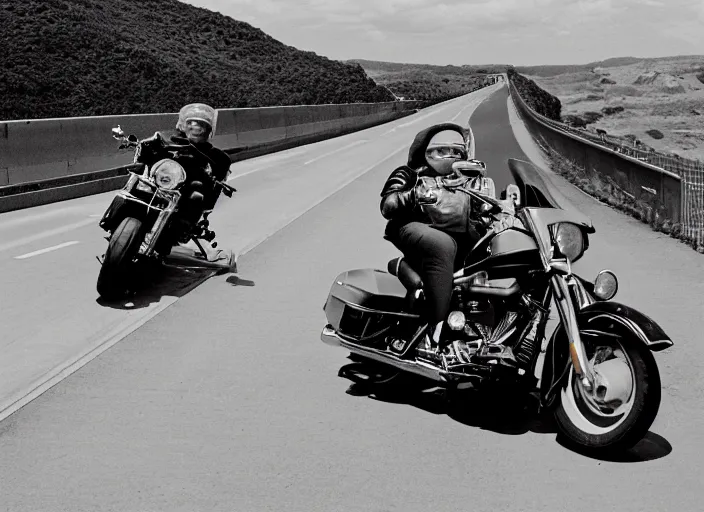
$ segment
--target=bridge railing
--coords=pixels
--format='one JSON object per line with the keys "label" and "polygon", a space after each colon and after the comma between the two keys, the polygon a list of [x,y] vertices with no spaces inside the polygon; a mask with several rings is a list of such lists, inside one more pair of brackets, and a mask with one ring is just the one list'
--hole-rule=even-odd
{"label": "bridge railing", "polygon": [[513,83],[509,79],[509,90],[518,111],[536,140],[568,161],[581,172],[580,179],[600,183],[607,188],[608,196],[613,199],[614,205],[636,214],[644,221],[689,243],[700,251],[704,253],[704,162],[666,155],[653,151],[646,151],[624,145],[612,137],[593,135],[548,118],[534,111],[519,94]]}

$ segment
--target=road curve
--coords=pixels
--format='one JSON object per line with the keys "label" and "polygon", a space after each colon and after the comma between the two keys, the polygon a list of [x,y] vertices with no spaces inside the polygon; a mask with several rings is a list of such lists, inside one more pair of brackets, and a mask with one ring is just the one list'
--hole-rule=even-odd
{"label": "road curve", "polygon": [[[324,346],[318,338],[325,319],[321,308],[333,278],[345,268],[382,267],[397,251],[381,238],[384,223],[378,212],[379,190],[392,168],[403,161],[402,151],[353,180],[242,257],[240,276],[211,278],[85,366],[0,423],[0,510],[183,511],[391,511],[486,511],[699,510],[701,465],[698,454],[703,442],[701,370],[704,352],[700,342],[704,262],[698,254],[580,193],[558,177],[550,176],[573,204],[593,219],[597,232],[579,270],[589,276],[607,266],[622,278],[619,299],[655,317],[676,342],[676,348],[657,355],[664,386],[662,410],[645,441],[620,461],[602,461],[579,455],[557,444],[550,424],[514,421],[488,411],[460,422],[431,400],[411,394],[391,400],[360,395],[336,372],[348,362],[345,351]],[[505,157],[524,157],[525,133],[516,140],[507,108],[506,88],[501,88],[475,111],[471,122],[478,141],[477,157],[487,161],[498,180],[505,175]],[[387,153],[410,143],[413,134],[427,124],[449,119],[459,112],[457,105],[420,122],[386,146]],[[361,159],[369,152],[360,147],[334,158],[336,163]],[[284,160],[268,179],[284,176],[295,164]],[[220,218],[230,228],[243,220]],[[248,210],[253,219],[262,207]]]}

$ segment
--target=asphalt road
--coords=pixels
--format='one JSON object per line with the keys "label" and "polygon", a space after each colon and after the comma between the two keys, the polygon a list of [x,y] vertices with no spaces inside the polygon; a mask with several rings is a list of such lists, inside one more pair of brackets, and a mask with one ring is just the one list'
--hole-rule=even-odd
{"label": "asphalt road", "polygon": [[[106,304],[98,300],[95,284],[100,267],[96,257],[104,253],[106,246],[105,233],[96,225],[115,193],[108,193],[0,215],[0,257],[3,263],[0,273],[0,354],[0,420],[165,309],[210,274],[206,272],[165,271],[152,277],[152,282],[138,299],[116,304]],[[221,197],[211,218],[220,245],[245,252],[366,171],[404,153],[415,133],[429,122],[450,119],[465,124],[474,108],[498,86],[494,86],[454,100],[437,105],[396,121],[341,137],[233,164],[231,182],[240,192],[233,198]]]}
{"label": "asphalt road", "polygon": [[[428,124],[450,119],[468,105],[466,97],[384,139],[333,156],[340,167],[354,163],[367,172],[354,179],[352,173],[327,190],[340,189],[242,256],[239,276],[217,276],[206,281],[93,360],[0,423],[0,510],[158,511],[426,511],[701,510],[702,384],[702,275],[704,260],[695,252],[581,193],[556,176],[550,177],[574,205],[593,219],[597,232],[578,270],[589,276],[605,266],[615,271],[622,281],[618,299],[654,317],[675,341],[675,348],[657,355],[664,387],[661,413],[644,441],[619,460],[596,460],[573,452],[557,443],[550,423],[499,415],[501,404],[461,419],[445,410],[437,401],[410,393],[392,399],[361,395],[337,371],[349,362],[345,351],[322,345],[318,336],[326,320],[321,308],[334,277],[347,268],[383,267],[397,252],[382,236],[384,223],[378,211],[379,191],[392,168],[402,161],[413,134]],[[504,87],[474,111],[471,122],[478,142],[477,157],[487,161],[498,185],[506,178],[505,159],[533,151],[518,125],[512,130]],[[254,224],[265,209],[261,194],[277,180],[302,172],[301,155],[259,175],[262,183],[241,188],[256,194],[246,220]],[[232,234],[244,220],[222,216],[221,236]],[[393,125],[375,128],[379,138]],[[318,160],[318,172],[333,167]],[[369,130],[356,136],[371,140]]]}

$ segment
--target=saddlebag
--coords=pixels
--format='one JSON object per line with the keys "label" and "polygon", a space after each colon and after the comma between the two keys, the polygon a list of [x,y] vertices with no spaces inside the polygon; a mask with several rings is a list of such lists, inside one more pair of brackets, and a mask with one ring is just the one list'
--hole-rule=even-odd
{"label": "saddlebag", "polygon": [[389,273],[374,269],[358,269],[341,273],[334,281],[324,308],[328,322],[337,333],[358,340],[366,340],[381,335],[393,326],[402,317],[418,317],[409,310],[408,292],[398,279]]}

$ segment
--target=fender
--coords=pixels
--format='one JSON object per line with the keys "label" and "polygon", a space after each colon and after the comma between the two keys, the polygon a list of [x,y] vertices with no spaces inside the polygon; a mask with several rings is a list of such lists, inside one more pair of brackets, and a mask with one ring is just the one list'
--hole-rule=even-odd
{"label": "fender", "polygon": [[[581,309],[577,315],[580,331],[582,326],[591,331],[589,324],[600,318],[606,318],[618,323],[630,331],[652,351],[657,353],[675,345],[658,324],[646,315],[628,306],[614,302],[596,302]],[[592,331],[596,333],[601,331]]]}
{"label": "fender", "polygon": [[[577,314],[577,320],[580,331],[586,342],[592,336],[619,336],[615,333],[596,328],[597,320],[606,320],[617,324],[623,329],[633,334],[635,338],[644,344],[653,352],[661,351],[673,346],[674,344],[661,327],[650,318],[642,313],[628,306],[615,302],[606,301],[593,303],[582,308]],[[543,406],[549,406],[555,396],[554,392],[560,389],[560,383],[569,375],[566,370],[571,363],[566,342],[563,349],[556,349],[556,343],[567,335],[564,328],[560,323],[553,333],[546,347],[540,381],[540,390],[541,402]]]}

